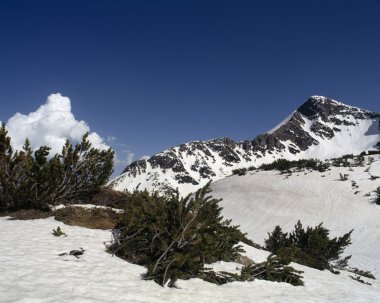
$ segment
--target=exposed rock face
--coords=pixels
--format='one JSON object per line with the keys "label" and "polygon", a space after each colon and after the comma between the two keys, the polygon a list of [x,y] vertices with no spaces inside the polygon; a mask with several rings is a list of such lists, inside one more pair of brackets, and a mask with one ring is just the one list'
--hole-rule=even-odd
{"label": "exposed rock face", "polygon": [[244,168],[252,166],[256,167],[264,163],[269,163],[279,158],[293,159],[308,158],[326,158],[339,156],[350,153],[359,153],[365,150],[380,149],[380,114],[349,106],[325,97],[313,96],[297,109],[288,119],[271,131],[265,134],[257,136],[255,139],[236,142],[228,138],[223,138],[206,141],[196,141],[184,144],[171,148],[151,157],[147,160],[141,160],[134,162],[127,167],[121,175],[110,182],[111,186],[119,190],[132,190],[136,188],[152,190],[158,190],[178,188],[182,194],[187,194],[206,184],[210,180],[217,180],[230,175],[233,169]]}

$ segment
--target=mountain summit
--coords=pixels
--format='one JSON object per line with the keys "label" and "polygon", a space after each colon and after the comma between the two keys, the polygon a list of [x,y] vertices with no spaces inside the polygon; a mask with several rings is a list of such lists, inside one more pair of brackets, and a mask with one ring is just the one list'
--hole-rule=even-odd
{"label": "mountain summit", "polygon": [[177,188],[182,195],[191,193],[211,180],[218,180],[230,175],[234,169],[253,167],[282,158],[292,160],[307,158],[327,159],[353,153],[354,154],[369,150],[380,149],[380,114],[347,105],[323,96],[312,96],[295,111],[276,127],[252,140],[234,141],[228,138],[223,138],[206,141],[195,141],[170,148],[146,160],[138,160],[126,167],[122,174],[111,181],[110,185],[117,190],[133,190],[137,188],[159,191],[164,191]]}

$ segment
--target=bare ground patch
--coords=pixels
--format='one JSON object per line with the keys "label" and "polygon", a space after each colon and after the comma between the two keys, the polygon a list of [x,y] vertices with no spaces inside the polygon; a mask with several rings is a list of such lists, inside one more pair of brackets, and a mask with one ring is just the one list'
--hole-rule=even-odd
{"label": "bare ground patch", "polygon": [[26,210],[19,210],[10,212],[6,212],[0,213],[0,217],[4,217],[9,216],[9,220],[27,220],[40,219],[44,219],[53,216],[53,213],[51,212],[44,211],[32,209],[28,209]]}
{"label": "bare ground patch", "polygon": [[55,219],[64,223],[68,225],[78,226],[96,229],[110,229],[114,228],[119,219],[121,214],[114,211],[110,209],[94,208],[86,208],[75,206],[71,206],[62,208],[55,211],[54,214]]}

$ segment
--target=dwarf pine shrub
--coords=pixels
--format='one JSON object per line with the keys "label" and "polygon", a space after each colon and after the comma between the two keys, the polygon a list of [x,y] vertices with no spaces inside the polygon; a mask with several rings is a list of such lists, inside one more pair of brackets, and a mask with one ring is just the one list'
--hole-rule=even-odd
{"label": "dwarf pine shrub", "polygon": [[208,195],[211,191],[208,184],[193,196],[189,196],[180,199],[178,195],[166,197],[155,194],[151,195],[146,191],[133,193],[134,196],[126,206],[123,219],[116,225],[119,235],[117,241],[109,247],[109,251],[129,262],[147,266],[147,272],[144,278],[155,281],[163,287],[167,282],[171,287],[178,278],[186,279],[196,277],[201,271],[206,263],[212,263],[220,260],[233,261],[242,250],[238,243],[245,237],[236,226],[231,225],[231,221],[223,219],[221,215],[221,208],[218,204],[220,200],[215,199]]}
{"label": "dwarf pine shrub", "polygon": [[99,191],[100,187],[106,183],[113,170],[113,161],[114,153],[111,149],[105,150],[99,150],[93,147],[88,139],[88,134],[84,135],[81,142],[73,146],[68,140],[64,146],[61,153],[53,156],[49,155],[50,147],[42,146],[33,152],[28,138],[20,151],[13,151],[11,144],[11,139],[8,134],[4,123],[0,129],[0,211],[11,211],[21,209],[34,209],[47,210],[49,206],[78,200],[82,200]]}
{"label": "dwarf pine shrub", "polygon": [[273,162],[268,164],[262,164],[259,168],[263,170],[272,170],[287,171],[294,168],[301,169],[308,169],[317,170],[321,172],[325,171],[329,168],[328,164],[316,159],[303,159],[292,161],[284,159],[278,159]]}
{"label": "dwarf pine shrub", "polygon": [[[168,285],[172,287],[177,279],[186,279],[198,277],[217,284],[222,284],[227,282],[248,280],[248,269],[240,275],[213,273],[205,270],[205,264],[221,261],[235,261],[243,249],[237,243],[242,242],[251,243],[237,226],[231,225],[231,220],[224,219],[221,214],[220,200],[208,195],[211,191],[208,183],[204,188],[200,189],[192,196],[181,198],[177,195],[165,196],[136,191],[129,195],[123,216],[113,233],[115,240],[108,248],[109,252],[129,262],[146,266],[147,270],[143,279],[153,280],[163,286]],[[276,259],[275,263],[262,264],[261,270],[267,271],[269,274],[257,277],[252,273],[256,270],[252,269],[251,279],[260,278],[275,281],[292,281],[293,269],[283,267],[285,263]],[[287,274],[282,276],[282,270],[286,270]],[[290,279],[282,278],[286,276]]]}
{"label": "dwarf pine shrub", "polygon": [[52,234],[57,237],[63,236],[67,236],[66,233],[64,233],[60,227],[59,225],[55,230],[54,228]]}
{"label": "dwarf pine shrub", "polygon": [[380,188],[379,186],[376,190],[377,197],[375,201],[376,204],[379,205],[380,205]]}
{"label": "dwarf pine shrub", "polygon": [[265,239],[265,248],[283,259],[295,262],[321,270],[326,269],[330,269],[330,262],[338,259],[348,245],[351,244],[351,234],[353,230],[342,236],[337,238],[329,238],[329,230],[322,226],[322,223],[314,227],[307,227],[305,230],[299,220],[294,229],[291,233],[284,233],[280,227],[276,226],[273,232],[268,234],[268,239]]}

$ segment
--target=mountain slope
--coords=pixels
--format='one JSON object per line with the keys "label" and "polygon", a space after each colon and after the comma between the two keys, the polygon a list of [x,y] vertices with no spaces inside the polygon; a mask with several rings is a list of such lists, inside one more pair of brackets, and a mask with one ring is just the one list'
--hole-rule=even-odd
{"label": "mountain slope", "polygon": [[359,153],[363,151],[374,149],[380,149],[380,114],[349,106],[326,97],[312,96],[301,106],[279,125],[265,134],[260,135],[253,140],[248,140],[236,142],[227,138],[216,139],[207,141],[196,141],[173,147],[147,159],[134,162],[127,167],[122,174],[109,183],[116,190],[132,190],[136,188],[161,191],[177,188],[184,195],[194,191],[208,182],[221,179],[231,174],[234,169],[258,166],[264,163],[269,163],[279,158],[283,158],[291,160],[303,158],[318,158],[323,159],[340,156],[350,153]]}
{"label": "mountain slope", "polygon": [[[263,245],[268,232],[272,232],[276,225],[280,225],[288,233],[300,219],[304,226],[314,226],[322,222],[331,232],[332,236],[340,236],[353,229],[352,238],[352,244],[345,250],[345,254],[353,254],[349,264],[358,268],[372,271],[376,277],[380,279],[380,205],[375,204],[376,195],[375,191],[380,185],[380,155],[364,156],[363,164],[355,167],[332,167],[324,172],[305,170],[282,174],[278,171],[255,171],[249,172],[244,176],[232,176],[211,184],[214,198],[224,198],[221,202],[223,216],[232,219],[232,224],[239,224],[242,231],[248,233],[248,237],[258,244]],[[348,180],[341,181],[340,174],[347,175]]]}

